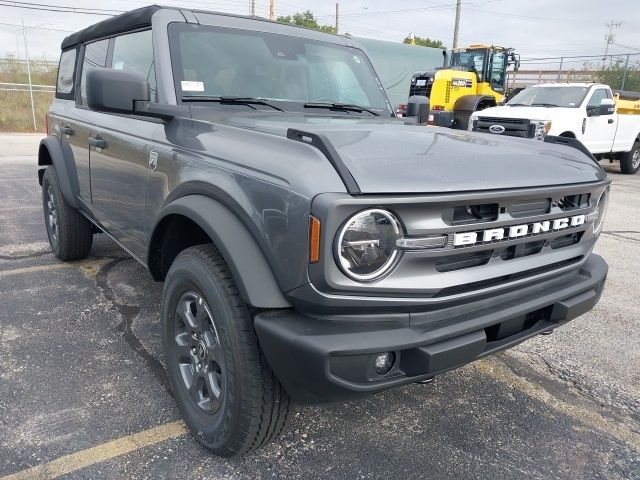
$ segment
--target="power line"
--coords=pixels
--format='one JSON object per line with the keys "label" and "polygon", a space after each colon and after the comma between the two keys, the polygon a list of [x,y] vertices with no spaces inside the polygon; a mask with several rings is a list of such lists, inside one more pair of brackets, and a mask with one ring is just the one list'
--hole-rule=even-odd
{"label": "power line", "polygon": [[105,16],[113,17],[118,13],[124,13],[124,11],[114,11],[115,13],[106,13],[106,11],[94,11],[91,9],[84,8],[80,9],[75,7],[62,7],[54,5],[34,4],[22,4],[19,2],[9,2],[6,0],[0,0],[0,6],[24,9],[30,10],[45,11],[64,13],[73,13],[90,15]]}
{"label": "power line", "polygon": [[[32,26],[26,25],[25,28],[29,30],[30,29],[52,31],[69,33],[73,33],[76,31],[72,30],[68,30],[52,28],[40,26]],[[20,27],[18,28],[22,29],[22,27],[20,24],[8,23],[0,22],[0,25],[7,26]]]}

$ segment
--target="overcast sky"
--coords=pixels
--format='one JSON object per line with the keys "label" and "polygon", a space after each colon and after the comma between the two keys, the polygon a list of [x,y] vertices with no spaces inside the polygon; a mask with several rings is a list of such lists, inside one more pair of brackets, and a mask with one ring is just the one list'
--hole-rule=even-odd
{"label": "overcast sky", "polygon": [[[614,29],[615,43],[610,46],[610,53],[640,52],[640,0],[463,0],[460,30],[460,45],[472,43],[492,43],[516,48],[525,59],[566,55],[603,55],[608,24],[611,20],[623,23]],[[340,0],[340,33],[400,42],[410,31],[417,35],[441,40],[450,47],[452,41],[456,0]],[[61,13],[12,7],[10,0],[0,0],[0,58],[19,50],[20,57],[24,59],[24,49],[18,25],[24,20],[25,25],[41,27],[29,29],[27,38],[31,57],[58,60],[60,41],[70,33],[108,17],[75,13]],[[322,23],[333,24],[335,20],[335,1],[275,0],[276,15],[285,15],[310,9]],[[32,2],[24,0],[20,4],[33,3],[32,8],[44,8],[37,5],[56,5],[95,9],[128,10],[149,4],[138,0],[36,0]],[[165,4],[244,14],[249,14],[250,0],[168,0],[159,2]],[[256,15],[267,16],[269,0],[256,0]],[[585,59],[571,60],[574,67],[579,67]],[[639,55],[632,60],[640,61]],[[541,68],[545,62],[538,61]]]}

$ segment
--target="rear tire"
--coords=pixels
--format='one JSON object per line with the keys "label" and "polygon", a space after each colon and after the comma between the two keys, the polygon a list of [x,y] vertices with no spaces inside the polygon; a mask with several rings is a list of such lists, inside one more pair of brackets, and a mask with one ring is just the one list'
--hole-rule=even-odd
{"label": "rear tire", "polygon": [[627,152],[622,155],[620,162],[621,172],[624,174],[633,174],[637,172],[640,168],[640,141],[636,140],[630,152]]}
{"label": "rear tire", "polygon": [[201,245],[186,249],[177,256],[166,277],[162,303],[162,332],[167,372],[176,402],[189,429],[199,442],[218,455],[229,457],[254,451],[278,437],[284,429],[291,410],[289,396],[275,376],[260,349],[254,328],[252,312],[242,300],[228,267],[213,245]]}
{"label": "rear tire", "polygon": [[93,240],[92,225],[80,212],[69,205],[64,198],[58,182],[57,173],[53,166],[48,166],[44,174],[42,185],[42,195],[44,215],[48,238],[53,252],[60,260],[67,261],[79,260],[87,257],[91,249]]}

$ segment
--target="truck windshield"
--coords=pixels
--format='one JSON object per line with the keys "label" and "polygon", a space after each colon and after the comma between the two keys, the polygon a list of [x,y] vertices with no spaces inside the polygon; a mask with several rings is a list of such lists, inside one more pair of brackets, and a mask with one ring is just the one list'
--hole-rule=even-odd
{"label": "truck windshield", "polygon": [[573,87],[565,86],[551,87],[533,86],[527,88],[519,93],[510,100],[506,105],[513,106],[532,106],[555,107],[578,108],[589,91],[589,87]]}
{"label": "truck windshield", "polygon": [[[363,51],[351,47],[299,37],[255,31],[199,25],[174,24],[170,25],[171,52],[177,97],[186,101],[198,101],[198,96],[203,99],[219,97],[269,100],[270,105],[277,105],[280,109],[301,111],[311,102],[326,104],[325,109],[346,114],[375,114],[391,115],[392,111],[382,85]],[[364,108],[336,109],[333,105],[359,106]],[[309,111],[317,112],[321,109],[317,104],[314,109]],[[235,101],[236,106],[245,103]]]}

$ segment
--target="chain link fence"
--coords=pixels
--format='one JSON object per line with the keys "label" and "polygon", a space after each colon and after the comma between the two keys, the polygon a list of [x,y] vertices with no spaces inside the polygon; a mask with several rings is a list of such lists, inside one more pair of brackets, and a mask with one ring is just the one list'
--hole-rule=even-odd
{"label": "chain link fence", "polygon": [[20,132],[35,131],[44,131],[45,127],[44,117],[55,94],[55,85],[57,74],[57,62],[38,60],[28,61],[14,57],[0,58],[0,131]]}
{"label": "chain link fence", "polygon": [[602,56],[598,55],[547,57],[541,58],[523,59],[518,72],[510,71],[508,75],[508,88],[512,90],[521,89],[534,84],[541,83],[559,82],[563,83],[572,82],[596,82],[608,85],[614,90],[640,91],[640,52]]}

